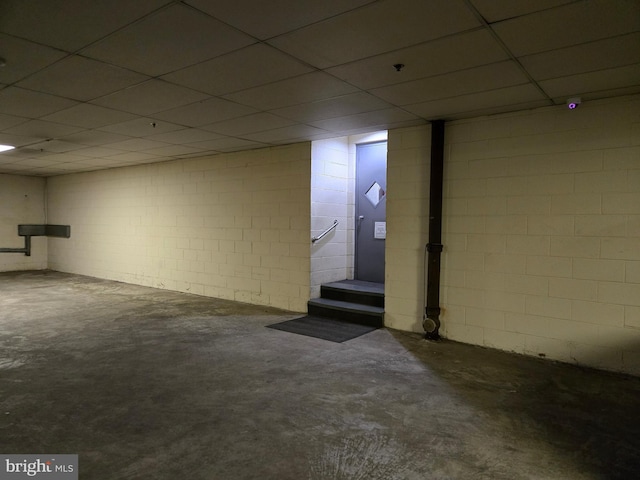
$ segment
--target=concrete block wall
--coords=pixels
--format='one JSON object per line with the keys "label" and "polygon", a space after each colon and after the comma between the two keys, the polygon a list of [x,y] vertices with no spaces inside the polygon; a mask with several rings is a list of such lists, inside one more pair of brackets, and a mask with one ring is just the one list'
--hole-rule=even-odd
{"label": "concrete block wall", "polygon": [[605,369],[640,375],[640,95],[585,103],[573,112],[561,106],[448,123],[446,127],[443,280],[442,301],[444,309],[442,334],[450,339]]}
{"label": "concrete block wall", "polygon": [[392,328],[409,331],[422,332],[422,320],[424,309],[424,252],[428,239],[430,148],[431,129],[429,125],[391,130],[388,133],[387,184],[387,233],[385,255],[385,325]]}
{"label": "concrete block wall", "polygon": [[350,218],[349,213],[349,205],[354,203],[349,189],[350,181],[349,160],[349,143],[348,137],[314,141],[312,146],[311,207],[311,236],[319,235],[333,224],[334,220],[338,220],[338,226],[319,241],[311,245],[311,298],[319,298],[321,284],[345,279],[352,275],[353,266],[352,229],[348,228]]}
{"label": "concrete block wall", "polygon": [[[0,174],[0,248],[24,248],[24,237],[18,236],[18,224],[42,224],[46,223],[45,204],[44,200],[46,182],[44,178]],[[47,268],[47,237],[32,237],[31,241],[32,245],[31,256],[27,256],[21,253],[0,253],[0,271],[38,270]]]}
{"label": "concrete block wall", "polygon": [[300,144],[156,164],[53,177],[48,179],[48,214],[50,223],[63,223],[72,225],[72,239],[49,238],[49,267],[56,270],[262,305],[304,312],[310,289],[310,142]]}

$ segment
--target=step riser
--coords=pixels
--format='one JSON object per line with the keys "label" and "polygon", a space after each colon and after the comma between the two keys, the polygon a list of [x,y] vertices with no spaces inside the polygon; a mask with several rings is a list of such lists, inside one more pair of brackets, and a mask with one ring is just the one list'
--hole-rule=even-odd
{"label": "step riser", "polygon": [[361,312],[350,310],[345,310],[330,308],[320,305],[309,303],[308,306],[308,314],[316,316],[334,318],[350,322],[379,328],[383,326],[383,314],[374,314],[367,312]]}
{"label": "step riser", "polygon": [[321,297],[324,298],[343,301],[360,304],[374,306],[384,308],[384,296],[377,295],[368,293],[321,286]]}

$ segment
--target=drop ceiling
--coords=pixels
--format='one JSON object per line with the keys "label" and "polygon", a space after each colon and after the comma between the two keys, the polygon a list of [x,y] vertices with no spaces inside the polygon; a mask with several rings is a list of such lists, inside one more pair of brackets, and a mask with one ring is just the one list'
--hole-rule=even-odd
{"label": "drop ceiling", "polygon": [[0,70],[0,143],[18,147],[0,154],[0,173],[48,176],[237,151],[419,124],[438,118],[457,119],[564,103],[568,97],[580,96],[585,100],[640,93],[640,1],[631,0],[186,0],[3,0],[0,4],[0,56],[6,63]]}

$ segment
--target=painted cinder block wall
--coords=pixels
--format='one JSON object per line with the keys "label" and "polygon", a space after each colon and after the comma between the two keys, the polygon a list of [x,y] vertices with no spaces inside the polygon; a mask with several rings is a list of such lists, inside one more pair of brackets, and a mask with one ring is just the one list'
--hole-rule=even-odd
{"label": "painted cinder block wall", "polygon": [[311,236],[317,236],[321,234],[337,220],[339,225],[320,240],[311,245],[311,298],[320,297],[320,286],[325,283],[353,278],[351,238],[353,233],[349,226],[352,197],[350,186],[352,177],[349,170],[349,137],[342,137],[333,139],[312,141],[311,172]]}
{"label": "painted cinder block wall", "polygon": [[442,300],[444,308],[442,335],[455,340],[611,370],[640,375],[640,95],[585,103],[576,110],[555,107],[448,123],[446,131]]}
{"label": "painted cinder block wall", "polygon": [[47,180],[49,222],[73,225],[71,239],[49,238],[49,269],[143,285],[304,312],[309,295],[310,275],[310,142],[295,145],[218,155],[210,157],[52,177]]}
{"label": "painted cinder block wall", "polygon": [[387,232],[385,252],[385,325],[391,328],[410,331],[423,332],[422,323],[424,308],[424,253],[428,238],[429,184],[431,127],[427,125],[392,130],[388,132],[387,176]]}
{"label": "painted cinder block wall", "polygon": [[[18,224],[42,224],[46,223],[45,202],[45,190],[46,182],[44,178],[0,174],[0,248],[24,248],[24,237],[18,236]],[[31,242],[32,246],[31,256],[27,256],[22,253],[0,253],[0,271],[38,270],[47,268],[47,237],[32,237]]]}

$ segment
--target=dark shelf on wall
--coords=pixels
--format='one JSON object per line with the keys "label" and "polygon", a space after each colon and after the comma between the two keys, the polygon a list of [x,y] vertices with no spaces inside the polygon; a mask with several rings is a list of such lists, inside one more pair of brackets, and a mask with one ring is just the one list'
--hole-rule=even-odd
{"label": "dark shelf on wall", "polygon": [[0,248],[0,253],[23,253],[27,256],[31,256],[31,236],[45,236],[66,238],[70,238],[70,225],[34,224],[23,224],[18,226],[18,235],[24,237],[25,246],[22,248]]}

